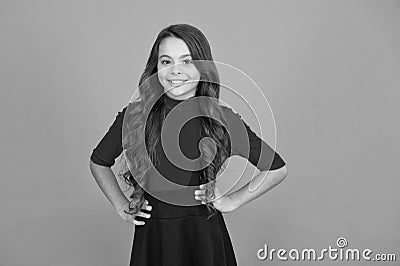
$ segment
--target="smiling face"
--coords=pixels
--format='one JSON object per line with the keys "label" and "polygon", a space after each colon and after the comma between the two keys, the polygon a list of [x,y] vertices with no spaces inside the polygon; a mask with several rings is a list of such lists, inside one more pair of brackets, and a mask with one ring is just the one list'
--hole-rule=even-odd
{"label": "smiling face", "polygon": [[193,63],[190,52],[185,42],[179,38],[171,37],[167,37],[161,41],[159,48],[157,68],[158,70],[158,77],[159,81],[163,87],[166,94],[171,98],[179,100],[183,100],[195,96],[197,85],[201,75]]}

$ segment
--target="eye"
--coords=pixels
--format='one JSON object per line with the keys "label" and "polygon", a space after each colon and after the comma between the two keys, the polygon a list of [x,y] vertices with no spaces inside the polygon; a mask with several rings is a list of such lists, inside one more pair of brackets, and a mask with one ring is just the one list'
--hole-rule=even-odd
{"label": "eye", "polygon": [[184,64],[188,64],[192,63],[192,60],[190,59],[187,59],[183,60],[183,62]]}
{"label": "eye", "polygon": [[168,60],[161,60],[161,64],[165,65],[170,63],[170,61]]}

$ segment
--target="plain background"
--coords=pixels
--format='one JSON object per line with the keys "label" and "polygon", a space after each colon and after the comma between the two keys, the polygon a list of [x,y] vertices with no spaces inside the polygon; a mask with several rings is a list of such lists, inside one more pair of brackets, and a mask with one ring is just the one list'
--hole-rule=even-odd
{"label": "plain background", "polygon": [[[400,77],[400,1],[236,1],[158,1],[38,1],[0,1],[1,154],[0,207],[0,265],[128,265],[134,226],[121,220],[97,186],[89,170],[89,156],[120,110],[127,104],[143,70],[152,44],[161,28],[173,23],[189,23],[200,28],[211,43],[214,59],[241,69],[254,79],[268,98],[275,117],[277,130],[277,150],[286,161],[289,175],[283,183],[258,199],[225,217],[240,265],[304,265],[300,262],[257,260],[256,252],[266,244],[272,248],[299,249],[336,247],[336,238],[344,236],[350,248],[369,248],[376,252],[398,254],[400,243],[398,203],[400,199],[398,167],[400,126],[398,122]],[[332,261],[327,258],[322,262],[309,262],[305,265],[364,265],[365,262]],[[395,265],[388,261],[371,265]]]}

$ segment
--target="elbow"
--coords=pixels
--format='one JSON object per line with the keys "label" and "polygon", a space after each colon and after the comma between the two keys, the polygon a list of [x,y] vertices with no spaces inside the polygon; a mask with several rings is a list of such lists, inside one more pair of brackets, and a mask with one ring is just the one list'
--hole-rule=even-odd
{"label": "elbow", "polygon": [[286,165],[280,168],[281,170],[282,180],[286,178],[288,174],[288,171]]}
{"label": "elbow", "polygon": [[285,179],[286,179],[287,175],[288,175],[288,171],[286,165],[282,167],[274,170],[270,170],[273,172],[273,181],[276,185],[280,183]]}
{"label": "elbow", "polygon": [[286,165],[282,167],[278,170],[280,170],[281,182],[285,179],[286,179],[287,175],[288,175],[288,171]]}

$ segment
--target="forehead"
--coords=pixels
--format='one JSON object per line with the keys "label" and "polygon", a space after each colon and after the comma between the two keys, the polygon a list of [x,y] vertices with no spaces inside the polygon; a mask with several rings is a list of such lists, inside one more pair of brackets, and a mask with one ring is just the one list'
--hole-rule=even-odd
{"label": "forehead", "polygon": [[168,37],[163,39],[160,43],[159,48],[159,56],[164,55],[169,55],[169,56],[174,58],[178,58],[182,55],[186,54],[190,54],[190,53],[189,49],[184,41],[178,38],[172,37]]}

